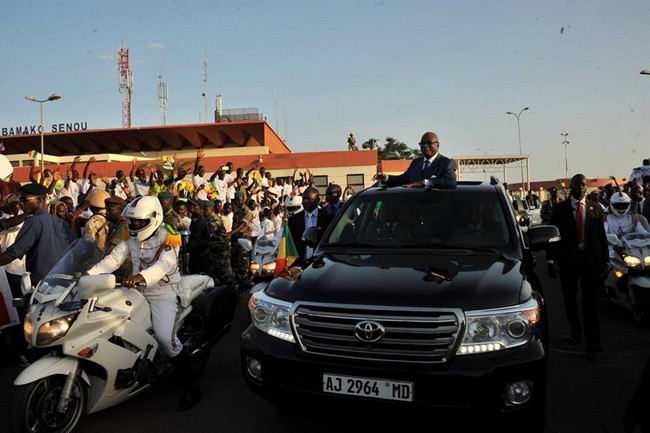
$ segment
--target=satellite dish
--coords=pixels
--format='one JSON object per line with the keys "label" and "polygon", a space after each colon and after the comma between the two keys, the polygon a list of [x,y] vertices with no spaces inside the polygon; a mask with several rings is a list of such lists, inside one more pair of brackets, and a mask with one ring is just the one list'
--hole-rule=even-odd
{"label": "satellite dish", "polygon": [[14,169],[10,161],[9,161],[5,155],[0,154],[0,179],[4,179],[11,175],[13,173]]}

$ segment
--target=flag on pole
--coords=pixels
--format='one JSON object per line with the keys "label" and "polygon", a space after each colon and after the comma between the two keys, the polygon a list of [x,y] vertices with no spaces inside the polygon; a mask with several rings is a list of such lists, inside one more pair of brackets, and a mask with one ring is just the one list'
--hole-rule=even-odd
{"label": "flag on pole", "polygon": [[163,165],[163,169],[167,170],[171,170],[170,171],[174,169],[174,158],[173,156],[163,155],[162,158]]}
{"label": "flag on pole", "polygon": [[39,158],[40,154],[40,153],[34,150],[30,150],[32,151],[28,151],[27,156],[35,160]]}
{"label": "flag on pole", "polygon": [[275,270],[274,273],[274,278],[280,277],[291,278],[291,279],[295,278],[295,273],[291,272],[290,269],[294,262],[297,260],[298,256],[297,250],[288,227],[288,223],[286,221],[283,226],[282,233],[278,247]]}

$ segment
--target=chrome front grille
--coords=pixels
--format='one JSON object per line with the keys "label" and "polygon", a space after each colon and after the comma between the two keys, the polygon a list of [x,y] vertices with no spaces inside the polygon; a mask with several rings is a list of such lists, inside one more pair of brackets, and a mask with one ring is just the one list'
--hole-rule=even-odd
{"label": "chrome front grille", "polygon": [[[443,363],[447,361],[461,330],[461,319],[462,315],[460,310],[418,308],[420,309],[349,305],[304,303],[297,305],[292,315],[292,325],[302,350],[308,353],[328,356],[381,361],[428,363]],[[380,324],[385,331],[384,336],[374,343],[364,342],[355,335],[355,326],[364,320]]]}

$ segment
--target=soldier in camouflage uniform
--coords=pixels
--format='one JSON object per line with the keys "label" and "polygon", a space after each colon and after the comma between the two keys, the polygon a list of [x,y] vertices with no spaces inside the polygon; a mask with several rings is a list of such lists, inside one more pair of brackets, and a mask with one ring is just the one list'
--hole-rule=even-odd
{"label": "soldier in camouflage uniform", "polygon": [[[181,217],[175,210],[173,206],[174,204],[174,197],[172,193],[168,191],[161,191],[157,195],[164,213],[163,218],[163,223],[172,227],[177,231],[181,231]],[[182,238],[183,242],[179,250],[179,268],[182,275],[189,274],[187,263],[188,258],[186,238]]]}
{"label": "soldier in camouflage uniform", "polygon": [[210,230],[210,236],[208,246],[212,256],[213,264],[213,276],[218,282],[236,290],[237,285],[231,265],[230,251],[230,247],[227,234],[222,219],[215,212],[215,202],[207,199],[204,203],[203,211]]}
{"label": "soldier in camouflage uniform", "polygon": [[181,223],[181,219],[179,214],[173,209],[173,204],[174,198],[172,193],[167,191],[163,191],[158,194],[158,198],[161,204],[164,213],[163,220],[164,223],[169,225],[175,229],[176,231],[180,230]]}
{"label": "soldier in camouflage uniform", "polygon": [[246,239],[251,240],[253,215],[251,210],[244,204],[242,191],[237,191],[232,202],[233,206],[233,220],[232,231],[228,233],[230,240],[232,270],[234,273],[238,286],[240,292],[248,291],[252,284],[251,281],[249,252],[244,251],[237,241],[240,239]]}
{"label": "soldier in camouflage uniform", "polygon": [[[110,223],[110,227],[108,232],[104,256],[109,255],[116,246],[123,241],[130,238],[128,230],[128,221],[122,214],[127,204],[125,200],[117,196],[112,196],[105,199],[106,209],[106,214],[107,218]],[[129,256],[117,270],[113,272],[117,281],[123,281],[123,279],[132,273],[132,262]]]}

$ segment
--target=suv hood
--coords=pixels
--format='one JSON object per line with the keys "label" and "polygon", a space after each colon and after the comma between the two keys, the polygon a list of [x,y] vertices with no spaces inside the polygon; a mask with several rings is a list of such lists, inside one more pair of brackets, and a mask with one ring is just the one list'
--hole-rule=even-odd
{"label": "suv hood", "polygon": [[517,304],[531,296],[530,284],[525,284],[520,260],[505,257],[499,253],[469,252],[447,252],[443,255],[433,254],[429,249],[426,253],[388,254],[384,253],[352,254],[329,253],[318,258],[303,272],[298,280],[292,281],[281,278],[273,280],[267,289],[269,295],[288,302],[303,301],[329,303],[445,308],[480,309],[503,307]]}

